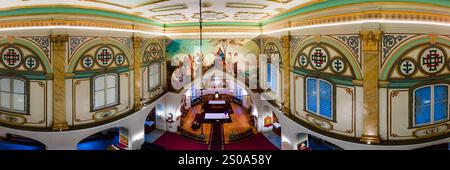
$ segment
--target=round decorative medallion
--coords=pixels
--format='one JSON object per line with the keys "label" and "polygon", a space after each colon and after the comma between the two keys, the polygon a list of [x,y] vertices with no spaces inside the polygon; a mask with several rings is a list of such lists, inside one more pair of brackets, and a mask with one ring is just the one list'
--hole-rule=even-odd
{"label": "round decorative medallion", "polygon": [[308,60],[306,54],[301,54],[298,60],[299,65],[303,67],[306,67],[308,63]]}
{"label": "round decorative medallion", "polygon": [[31,70],[36,68],[38,64],[38,61],[33,57],[31,56],[25,59],[25,63],[24,63],[26,68],[30,69]]}
{"label": "round decorative medallion", "polygon": [[345,64],[343,60],[341,58],[338,58],[334,59],[331,63],[331,67],[333,71],[337,73],[341,73],[343,72],[345,68]]}
{"label": "round decorative medallion", "polygon": [[416,68],[416,66],[413,60],[407,59],[403,61],[402,61],[399,66],[399,69],[402,74],[407,76],[411,75],[415,72]]}
{"label": "round decorative medallion", "polygon": [[115,63],[118,65],[122,65],[124,63],[125,59],[125,58],[122,54],[118,54],[115,58]]}
{"label": "round decorative medallion", "polygon": [[327,66],[328,62],[328,55],[326,51],[322,48],[320,47],[316,47],[312,49],[310,53],[310,60],[313,67],[320,70],[325,68]]}
{"label": "round decorative medallion", "polygon": [[96,54],[96,58],[97,62],[100,66],[105,67],[111,64],[113,60],[113,54],[111,49],[107,47],[103,47],[99,49]]}
{"label": "round decorative medallion", "polygon": [[152,43],[152,45],[151,43],[145,52],[144,57],[145,60],[150,60],[152,58],[160,58],[162,56],[162,52],[161,48],[158,44],[154,43]]}
{"label": "round decorative medallion", "polygon": [[444,66],[446,61],[445,62],[446,57],[444,53],[441,49],[435,47],[431,47],[423,51],[422,52],[420,56],[420,65],[423,71],[424,71],[431,74],[441,71]]}
{"label": "round decorative medallion", "polygon": [[92,57],[88,56],[87,55],[84,59],[83,57],[82,63],[83,67],[88,69],[92,67],[94,64],[94,59]]}
{"label": "round decorative medallion", "polygon": [[18,67],[22,60],[22,57],[21,52],[17,49],[13,47],[9,47],[9,48],[4,49],[2,53],[2,62],[8,67],[13,68]]}

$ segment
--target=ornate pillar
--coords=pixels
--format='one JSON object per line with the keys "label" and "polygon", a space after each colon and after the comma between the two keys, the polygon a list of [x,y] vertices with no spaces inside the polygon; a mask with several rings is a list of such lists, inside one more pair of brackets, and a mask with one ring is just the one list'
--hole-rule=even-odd
{"label": "ornate pillar", "polygon": [[142,41],[142,37],[134,37],[132,38],[133,42],[133,55],[134,65],[133,63],[134,73],[134,101],[133,110],[138,110],[142,108],[141,97],[141,83],[142,85],[141,76],[141,67],[142,59],[141,55]]}
{"label": "ornate pillar", "polygon": [[363,115],[363,129],[362,134],[361,141],[369,144],[372,143],[380,143],[379,134],[379,91],[378,86],[379,64],[380,49],[379,46],[381,39],[381,31],[377,30],[373,30],[371,31],[361,31],[360,34],[363,41],[363,95],[363,104],[364,108]]}
{"label": "ornate pillar", "polygon": [[289,35],[285,35],[281,37],[282,41],[282,52],[283,74],[283,78],[282,82],[283,86],[283,98],[284,106],[285,110],[290,110],[290,37]]}
{"label": "ornate pillar", "polygon": [[52,52],[53,60],[52,64],[53,68],[53,121],[52,130],[64,130],[69,129],[66,119],[66,104],[65,95],[66,97],[65,88],[65,63],[66,45],[68,41],[68,35],[51,35]]}

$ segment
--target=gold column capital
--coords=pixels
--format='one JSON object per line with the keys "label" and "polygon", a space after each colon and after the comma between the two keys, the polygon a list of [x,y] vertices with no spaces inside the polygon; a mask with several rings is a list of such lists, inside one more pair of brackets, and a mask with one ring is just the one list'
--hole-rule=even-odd
{"label": "gold column capital", "polygon": [[290,48],[290,36],[288,35],[284,35],[281,37],[282,43],[283,48]]}
{"label": "gold column capital", "polygon": [[141,47],[142,45],[143,38],[141,37],[132,37],[133,47],[134,48],[143,48]]}
{"label": "gold column capital", "polygon": [[360,35],[363,42],[363,51],[379,51],[379,46],[381,39],[381,35],[382,31],[378,30],[366,30],[364,31],[360,31]]}
{"label": "gold column capital", "polygon": [[66,35],[52,35],[50,36],[53,49],[54,50],[64,50],[66,46],[65,45],[66,42],[68,42],[68,37],[70,36]]}

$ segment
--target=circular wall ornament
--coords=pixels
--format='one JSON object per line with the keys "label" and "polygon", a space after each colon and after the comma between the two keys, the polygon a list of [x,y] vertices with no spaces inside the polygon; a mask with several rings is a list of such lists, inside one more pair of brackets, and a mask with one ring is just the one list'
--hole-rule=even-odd
{"label": "circular wall ornament", "polygon": [[306,67],[308,64],[308,60],[306,54],[301,54],[298,60],[299,65],[303,67]]}
{"label": "circular wall ornament", "polygon": [[320,47],[316,47],[311,50],[309,56],[310,54],[310,59],[311,65],[315,68],[320,70],[325,68],[327,66],[328,62],[328,55],[326,51],[322,48]]}
{"label": "circular wall ornament", "polygon": [[331,67],[334,72],[338,73],[342,73],[344,71],[345,67],[345,63],[341,58],[338,58],[334,59],[331,63]]}
{"label": "circular wall ornament", "polygon": [[161,58],[162,56],[162,49],[159,45],[155,43],[151,43],[148,47],[144,54],[144,59],[146,60],[150,60],[152,58]]}
{"label": "circular wall ornament", "polygon": [[84,68],[89,69],[94,65],[94,60],[91,56],[87,56],[83,58],[82,63],[82,64]]}
{"label": "circular wall ornament", "polygon": [[118,54],[115,58],[115,63],[118,65],[122,65],[124,63],[125,59],[126,58],[122,55],[124,54]]}
{"label": "circular wall ornament", "polygon": [[24,60],[25,62],[24,64],[27,69],[31,70],[37,68],[38,62],[34,57],[30,56]]}
{"label": "circular wall ornament", "polygon": [[430,47],[420,53],[420,63],[421,69],[427,73],[432,74],[441,71],[444,66],[446,62],[446,60],[445,62],[446,57],[445,53],[439,48],[435,47]]}
{"label": "circular wall ornament", "polygon": [[400,70],[400,73],[406,76],[412,75],[416,70],[416,66],[413,60],[407,59],[405,60],[403,60],[400,64],[398,69]]}
{"label": "circular wall ornament", "polygon": [[22,55],[20,51],[16,48],[12,47],[8,47],[3,50],[1,58],[3,63],[4,63],[6,67],[14,68],[18,66],[19,66],[20,62],[21,64],[22,59]]}
{"label": "circular wall ornament", "polygon": [[99,49],[96,54],[96,59],[98,64],[103,67],[109,66],[112,62],[113,60],[113,56],[114,56],[111,49],[107,47],[103,47]]}

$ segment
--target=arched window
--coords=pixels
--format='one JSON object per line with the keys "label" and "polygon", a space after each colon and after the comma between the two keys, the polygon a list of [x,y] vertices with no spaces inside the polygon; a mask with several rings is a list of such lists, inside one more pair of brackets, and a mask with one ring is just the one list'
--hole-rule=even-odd
{"label": "arched window", "polygon": [[93,110],[96,110],[105,108],[113,106],[119,104],[119,85],[118,74],[114,73],[108,73],[104,74],[98,75],[93,78],[93,94],[93,102],[92,106]]}
{"label": "arched window", "polygon": [[414,126],[428,125],[438,123],[447,120],[449,112],[448,109],[449,105],[448,100],[449,93],[448,88],[449,90],[449,85],[445,84],[437,84],[433,85],[429,85],[420,87],[414,90],[414,94],[413,100],[414,106],[413,110],[414,118]]}
{"label": "arched window", "polygon": [[267,65],[267,87],[271,89],[272,92],[276,93],[277,91],[277,79],[278,81],[277,74],[277,68],[278,68],[275,64],[269,63]]}
{"label": "arched window", "polygon": [[148,77],[149,83],[149,90],[152,90],[160,86],[161,84],[161,63],[159,62],[158,62],[151,64],[149,67],[149,79]]}
{"label": "arched window", "polygon": [[306,94],[307,92],[306,101],[306,110],[311,113],[324,117],[328,119],[333,119],[333,85],[330,83],[324,80],[310,77],[306,79]]}
{"label": "arched window", "polygon": [[0,77],[0,110],[8,112],[18,113],[23,114],[27,114],[27,91],[26,89],[27,85],[26,80],[20,78],[14,77]]}

